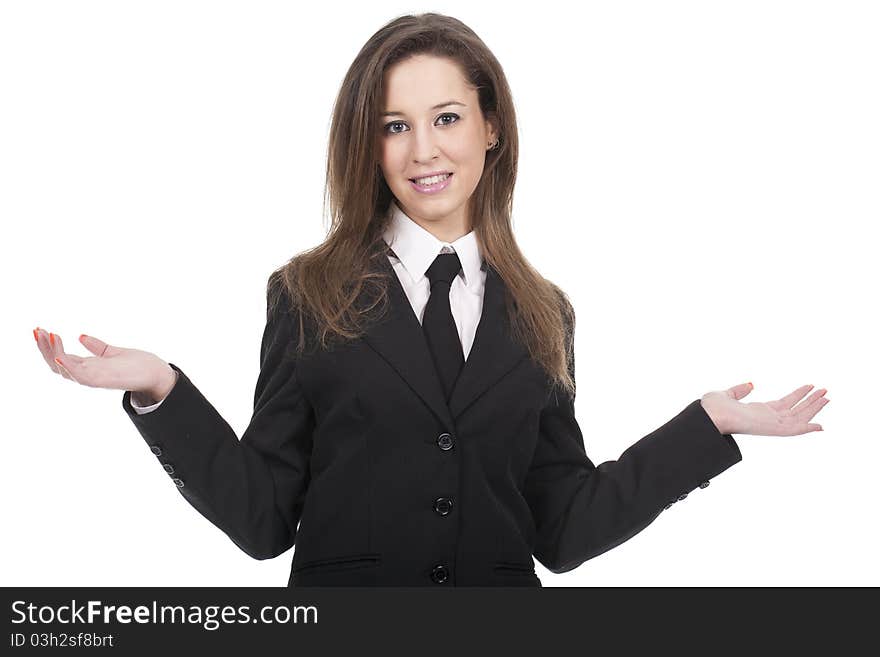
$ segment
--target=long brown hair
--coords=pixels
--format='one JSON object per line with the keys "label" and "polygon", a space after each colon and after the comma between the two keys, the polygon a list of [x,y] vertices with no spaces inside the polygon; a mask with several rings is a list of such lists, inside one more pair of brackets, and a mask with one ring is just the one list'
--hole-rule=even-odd
{"label": "long brown hair", "polygon": [[[370,260],[387,255],[381,247],[393,197],[379,166],[380,156],[376,135],[379,130],[384,73],[392,65],[418,53],[439,56],[456,61],[469,83],[476,88],[483,117],[493,117],[501,140],[497,148],[487,151],[483,174],[468,203],[471,226],[475,230],[487,263],[495,268],[509,291],[507,307],[512,337],[526,347],[531,358],[546,371],[551,380],[569,394],[574,395],[573,346],[574,312],[565,293],[531,266],[518,247],[511,225],[512,199],[518,163],[518,135],[513,100],[503,69],[484,42],[467,26],[455,18],[433,13],[397,17],[378,30],[361,49],[345,76],[334,105],[328,147],[324,208],[330,207],[330,229],[322,244],[295,256],[270,276],[267,293],[272,307],[273,290],[287,292],[294,308],[300,309],[300,329],[304,314],[312,320],[318,342],[324,347],[331,338],[352,339],[362,336],[366,316],[374,307],[386,308],[388,279]],[[354,304],[363,292],[370,305]],[[299,352],[305,347],[304,330],[300,330]]]}

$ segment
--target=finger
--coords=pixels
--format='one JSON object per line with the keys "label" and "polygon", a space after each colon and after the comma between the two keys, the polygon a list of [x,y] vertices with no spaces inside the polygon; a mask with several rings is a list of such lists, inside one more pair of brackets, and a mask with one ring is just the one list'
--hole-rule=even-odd
{"label": "finger", "polygon": [[807,398],[800,403],[792,409],[792,414],[798,414],[800,413],[811,404],[824,395],[828,391],[825,389],[820,389],[815,391]]}
{"label": "finger", "polygon": [[808,429],[808,433],[810,431],[823,431],[823,429],[821,425],[817,424],[809,424],[807,425]]}
{"label": "finger", "polygon": [[823,391],[822,394],[801,405],[795,409],[795,415],[803,421],[807,421],[811,419],[831,400],[822,396],[827,391]]}
{"label": "finger", "polygon": [[53,359],[56,357],[64,355],[63,344],[60,336],[51,332],[48,333],[49,340],[50,354]]}
{"label": "finger", "polygon": [[754,386],[751,382],[740,384],[728,389],[728,393],[732,395],[734,399],[738,400],[741,399],[747,395],[752,391]]}
{"label": "finger", "polygon": [[50,343],[53,348],[54,355],[56,356],[63,355],[64,353],[63,343],[60,335],[52,333],[49,334],[50,339]]}
{"label": "finger", "polygon": [[800,387],[782,398],[779,401],[783,408],[790,409],[799,401],[814,387],[811,383]]}
{"label": "finger", "polygon": [[54,361],[54,350],[50,342],[49,333],[38,327],[34,331],[34,336],[41,354],[53,372],[59,374],[61,373],[59,367]]}
{"label": "finger", "polygon": [[109,347],[107,343],[97,338],[82,333],[79,337],[81,344],[92,353],[99,357],[104,356]]}
{"label": "finger", "polygon": [[61,356],[62,357],[55,357],[54,361],[58,367],[59,371],[63,377],[71,380],[75,382],[79,382],[77,380],[69,371],[62,359],[65,357]]}

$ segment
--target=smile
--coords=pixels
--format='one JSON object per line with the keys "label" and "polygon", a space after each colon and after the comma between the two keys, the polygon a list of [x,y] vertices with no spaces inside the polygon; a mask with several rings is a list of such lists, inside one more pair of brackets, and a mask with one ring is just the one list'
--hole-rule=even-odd
{"label": "smile", "polygon": [[424,193],[430,194],[439,192],[446,188],[450,183],[453,173],[443,173],[445,174],[436,175],[423,178],[408,179],[414,190]]}

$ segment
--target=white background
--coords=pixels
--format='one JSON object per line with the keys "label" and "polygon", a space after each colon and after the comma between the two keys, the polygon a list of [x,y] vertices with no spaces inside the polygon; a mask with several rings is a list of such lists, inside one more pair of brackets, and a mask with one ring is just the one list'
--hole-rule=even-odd
{"label": "white background", "polygon": [[70,352],[89,356],[76,337],[85,332],[117,345],[145,349],[180,365],[241,437],[250,419],[265,312],[264,284],[272,269],[323,239],[322,191],[331,107],[344,74],[363,42],[400,13],[437,10],[460,18],[479,34],[503,64],[517,104],[521,150],[514,220],[518,241],[532,264],[569,293],[577,313],[577,415],[593,462],[609,461],[706,392],[752,380],[756,388],[746,400],[770,401],[807,382],[828,389],[829,404],[815,419],[826,431],[791,437],[735,435],[744,459],[674,506],[633,539],[561,576],[535,565],[544,586],[663,585],[880,585],[877,486],[877,223],[880,218],[880,19],[872,2],[542,2],[537,6],[447,1],[438,6],[395,3],[191,2],[7,2],[0,6],[0,196],[5,362],[0,582],[4,585],[286,585],[293,550],[269,562],[252,560],[185,501],[121,408],[122,391],[86,388],[50,372],[32,338],[36,325],[59,334]]}

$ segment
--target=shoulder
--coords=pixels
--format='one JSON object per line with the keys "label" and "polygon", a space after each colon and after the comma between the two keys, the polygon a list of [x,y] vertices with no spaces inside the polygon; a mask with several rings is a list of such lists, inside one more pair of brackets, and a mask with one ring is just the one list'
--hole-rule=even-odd
{"label": "shoulder", "polygon": [[306,309],[298,283],[298,268],[294,266],[294,260],[271,272],[266,282],[266,322],[271,331],[284,335],[284,340],[295,343],[298,356],[302,356],[314,349],[317,343],[311,338],[318,335],[318,328],[311,314]]}
{"label": "shoulder", "polygon": [[284,282],[283,269],[277,269],[270,274],[266,284],[267,314],[267,319],[271,318],[282,306],[289,307],[289,293]]}
{"label": "shoulder", "polygon": [[265,292],[266,296],[266,319],[269,321],[287,316],[288,318],[292,316],[297,305],[296,301],[297,297],[294,281],[295,274],[289,263],[271,272],[267,280]]}
{"label": "shoulder", "polygon": [[548,281],[551,288],[556,295],[562,321],[570,331],[574,331],[575,319],[575,311],[570,299],[563,289],[552,281]]}

